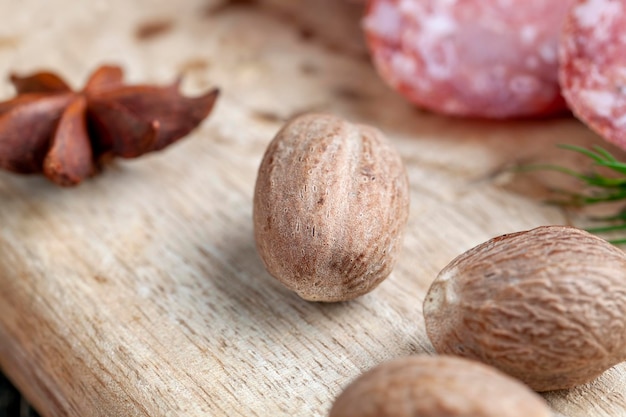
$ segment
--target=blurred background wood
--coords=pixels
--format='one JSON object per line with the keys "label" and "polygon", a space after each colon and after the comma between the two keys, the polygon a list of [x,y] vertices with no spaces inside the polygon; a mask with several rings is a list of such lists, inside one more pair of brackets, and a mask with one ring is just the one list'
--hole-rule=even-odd
{"label": "blurred background wood", "polygon": [[[133,161],[117,161],[98,176],[73,189],[59,189],[41,178],[0,173],[0,366],[43,416],[324,416],[342,387],[362,372],[386,359],[402,355],[433,352],[424,330],[421,308],[424,293],[437,272],[459,253],[498,234],[570,221],[565,212],[540,203],[552,181],[562,180],[554,175],[514,175],[506,169],[515,164],[542,161],[579,165],[577,157],[554,148],[555,143],[593,144],[601,141],[573,118],[507,122],[470,121],[446,118],[418,111],[380,82],[368,59],[359,27],[361,5],[334,0],[300,1],[103,0],[88,2],[22,0],[0,2],[0,15],[7,17],[0,28],[0,73],[55,69],[78,87],[90,71],[104,62],[122,63],[131,82],[165,83],[184,73],[183,89],[191,95],[216,85],[223,93],[211,118],[188,138],[165,151]],[[252,195],[257,168],[266,145],[288,117],[307,111],[326,111],[381,128],[397,146],[406,163],[411,185],[411,210],[402,256],[391,277],[372,293],[352,302],[332,305],[308,303],[291,294],[265,272],[254,248],[251,217]],[[544,395],[555,410],[569,417],[625,416],[626,369],[621,364],[585,387]],[[13,94],[8,82],[0,84],[2,99]]]}

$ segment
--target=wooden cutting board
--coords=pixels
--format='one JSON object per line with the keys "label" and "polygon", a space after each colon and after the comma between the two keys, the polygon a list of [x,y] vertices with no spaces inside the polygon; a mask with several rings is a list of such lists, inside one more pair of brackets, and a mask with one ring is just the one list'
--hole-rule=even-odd
{"label": "wooden cutting board", "polygon": [[[424,330],[421,306],[425,292],[439,270],[461,252],[496,235],[542,225],[568,223],[566,214],[541,202],[549,176],[512,175],[506,167],[531,161],[577,162],[570,154],[555,149],[555,143],[593,144],[601,141],[573,118],[517,122],[485,122],[451,119],[417,111],[382,83],[368,61],[359,26],[360,6],[336,0],[315,1],[99,0],[90,2],[21,0],[0,2],[0,74],[48,68],[63,74],[77,87],[99,63],[122,63],[131,82],[166,83],[184,72],[183,89],[191,95],[217,85],[223,93],[211,117],[192,136],[160,153],[129,161],[119,161],[77,188],[59,189],[42,178],[0,173],[0,366],[44,416],[275,416],[324,416],[338,393],[349,381],[381,361],[402,355],[434,352]],[[334,304],[308,303],[289,292],[266,273],[255,251],[251,222],[252,196],[256,171],[266,145],[288,117],[306,111],[326,111],[381,128],[399,149],[408,169],[411,186],[411,211],[402,254],[393,274],[373,292],[353,302]],[[619,365],[589,384],[572,390],[544,394],[555,411],[570,417],[626,416],[626,367]],[[13,95],[8,82],[0,84],[2,99]]]}

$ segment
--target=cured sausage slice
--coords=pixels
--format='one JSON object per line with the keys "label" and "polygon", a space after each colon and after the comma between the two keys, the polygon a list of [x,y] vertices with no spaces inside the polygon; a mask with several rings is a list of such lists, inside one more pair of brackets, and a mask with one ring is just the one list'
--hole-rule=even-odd
{"label": "cured sausage slice", "polygon": [[417,105],[440,113],[462,116],[493,118],[504,118],[543,115],[563,111],[566,106],[559,90],[557,52],[560,29],[572,0],[371,0],[363,23],[374,62],[383,79]]}
{"label": "cured sausage slice", "polygon": [[561,64],[559,75],[564,97],[575,115],[608,141],[626,149],[626,3],[622,0],[579,0],[571,9],[566,19],[559,49]]}

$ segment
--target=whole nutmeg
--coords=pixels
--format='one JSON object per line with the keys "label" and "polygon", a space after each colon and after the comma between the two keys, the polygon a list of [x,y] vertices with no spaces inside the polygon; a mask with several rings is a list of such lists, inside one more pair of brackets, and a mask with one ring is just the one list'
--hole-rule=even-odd
{"label": "whole nutmeg", "polygon": [[423,308],[427,333],[437,352],[464,356],[492,365],[526,383],[537,392],[568,388],[590,381],[612,366],[626,359],[626,254],[604,240],[576,228],[560,226],[545,226],[527,231],[500,236],[483,243],[459,256],[442,270],[427,292]]}
{"label": "whole nutmeg", "polygon": [[445,356],[432,357],[426,356],[409,356],[384,363],[367,372],[355,380],[336,398],[328,417],[550,417],[551,413],[544,400],[525,385],[493,368],[480,363],[457,357]]}
{"label": "whole nutmeg", "polygon": [[306,300],[331,302],[352,299],[372,290],[390,274],[400,248],[402,233],[408,217],[409,195],[407,175],[400,156],[379,130],[369,126],[353,124],[335,116],[323,114],[308,114],[296,118],[287,123],[268,146],[258,172],[254,196],[253,218],[255,238],[258,251],[267,270],[287,287]]}

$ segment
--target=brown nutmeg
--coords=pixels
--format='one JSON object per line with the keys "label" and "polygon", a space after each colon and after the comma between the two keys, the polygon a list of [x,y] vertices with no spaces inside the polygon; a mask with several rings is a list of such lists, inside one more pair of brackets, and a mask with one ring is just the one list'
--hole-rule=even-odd
{"label": "brown nutmeg", "polygon": [[367,372],[355,380],[338,396],[331,409],[328,417],[550,417],[551,413],[544,400],[522,383],[489,366],[462,358],[447,356],[430,357],[426,356],[409,356],[384,363]]}
{"label": "brown nutmeg", "polygon": [[296,118],[287,123],[269,145],[259,168],[254,195],[253,221],[257,248],[267,270],[287,287],[306,300],[332,302],[352,299],[370,291],[390,274],[400,248],[402,233],[408,217],[409,195],[407,176],[400,156],[379,130],[369,126],[352,124],[335,116],[323,114],[308,114]]}
{"label": "brown nutmeg", "polygon": [[427,333],[437,352],[464,356],[487,363],[523,381],[538,392],[568,388],[590,381],[612,366],[626,359],[626,254],[602,239],[576,228],[560,226],[545,226],[527,231],[496,237],[460,255],[442,270],[429,289],[424,302],[424,311]]}

